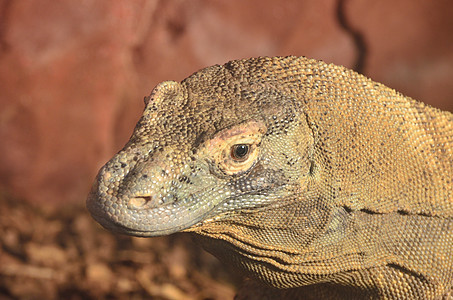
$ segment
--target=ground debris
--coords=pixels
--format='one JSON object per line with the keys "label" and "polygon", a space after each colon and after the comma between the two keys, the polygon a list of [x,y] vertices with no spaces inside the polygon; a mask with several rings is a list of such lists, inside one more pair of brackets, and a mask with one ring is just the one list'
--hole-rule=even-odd
{"label": "ground debris", "polygon": [[42,207],[34,207],[22,201],[0,194],[0,299],[7,299],[176,299],[232,299],[236,291],[224,267],[215,259],[192,242],[190,236],[179,234],[167,237],[147,239],[115,235],[101,228],[89,215],[83,205],[62,208]]}

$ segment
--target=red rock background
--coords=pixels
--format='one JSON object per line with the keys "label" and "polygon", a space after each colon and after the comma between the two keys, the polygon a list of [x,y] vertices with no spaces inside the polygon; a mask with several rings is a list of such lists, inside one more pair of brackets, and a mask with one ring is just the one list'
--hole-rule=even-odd
{"label": "red rock background", "polygon": [[181,80],[200,68],[233,59],[269,55],[303,55],[355,68],[359,57],[364,57],[360,71],[370,77],[415,98],[443,109],[453,110],[453,3],[447,0],[435,1],[335,1],[204,1],[200,0],[140,1],[15,1],[1,0],[0,8],[0,187],[32,203],[50,202],[62,204],[69,202],[83,202],[97,169],[126,142],[143,108],[142,98],[159,82],[170,79]]}
{"label": "red rock background", "polygon": [[[253,0],[248,1],[206,0],[146,0],[126,1],[104,0],[63,1],[42,0],[24,1],[0,0],[0,192],[21,203],[11,216],[18,225],[7,230],[0,225],[0,234],[13,260],[21,258],[23,263],[33,262],[33,251],[21,248],[21,237],[26,236],[33,242],[31,249],[45,240],[50,243],[52,235],[38,238],[28,231],[31,216],[20,212],[28,208],[53,206],[58,208],[70,205],[82,207],[97,170],[126,142],[143,109],[143,99],[157,83],[166,80],[181,80],[201,68],[235,59],[255,56],[294,55],[311,57],[357,69],[373,79],[396,89],[407,95],[442,109],[453,111],[453,3],[449,0],[426,1],[418,0],[366,1],[361,0],[287,1]],[[80,218],[70,219],[54,233],[55,239],[74,223],[80,230],[81,238],[89,234],[90,219],[82,209]],[[43,230],[58,214],[43,213],[36,230]],[[102,273],[97,278],[113,278],[108,264],[101,265],[94,274]],[[82,251],[78,259],[85,259],[81,274],[92,274],[85,266],[93,266]],[[47,297],[65,294],[43,293]],[[103,294],[99,291],[91,295],[96,298]],[[0,277],[0,295],[3,290]]]}

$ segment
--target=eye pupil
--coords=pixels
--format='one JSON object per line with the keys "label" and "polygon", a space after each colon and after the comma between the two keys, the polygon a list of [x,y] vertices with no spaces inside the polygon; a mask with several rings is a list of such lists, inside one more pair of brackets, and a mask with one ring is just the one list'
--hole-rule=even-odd
{"label": "eye pupil", "polygon": [[249,153],[249,149],[250,149],[249,145],[245,144],[237,144],[239,145],[234,145],[232,148],[232,156],[234,159],[241,160],[245,160],[247,157]]}

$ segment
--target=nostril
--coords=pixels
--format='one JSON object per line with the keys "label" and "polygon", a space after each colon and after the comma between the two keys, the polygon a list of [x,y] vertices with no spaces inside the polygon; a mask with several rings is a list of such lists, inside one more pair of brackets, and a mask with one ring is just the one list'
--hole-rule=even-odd
{"label": "nostril", "polygon": [[128,204],[129,208],[136,209],[142,208],[143,207],[152,200],[152,197],[150,196],[142,196],[140,197],[136,197],[129,199]]}

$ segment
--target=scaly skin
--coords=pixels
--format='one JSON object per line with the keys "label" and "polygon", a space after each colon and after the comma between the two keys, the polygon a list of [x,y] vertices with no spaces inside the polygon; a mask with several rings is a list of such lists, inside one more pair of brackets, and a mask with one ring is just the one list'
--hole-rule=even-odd
{"label": "scaly skin", "polygon": [[275,297],[341,298],[431,299],[451,296],[453,279],[453,115],[415,101],[348,69],[305,58],[277,57],[234,61],[202,70],[181,82],[162,82],[145,100],[146,108],[127,145],[101,169],[87,201],[88,208],[95,219],[108,229],[136,236],[159,236],[181,231],[196,233],[207,249],[222,260],[231,263],[251,277],[279,289],[293,288],[277,292]]}

